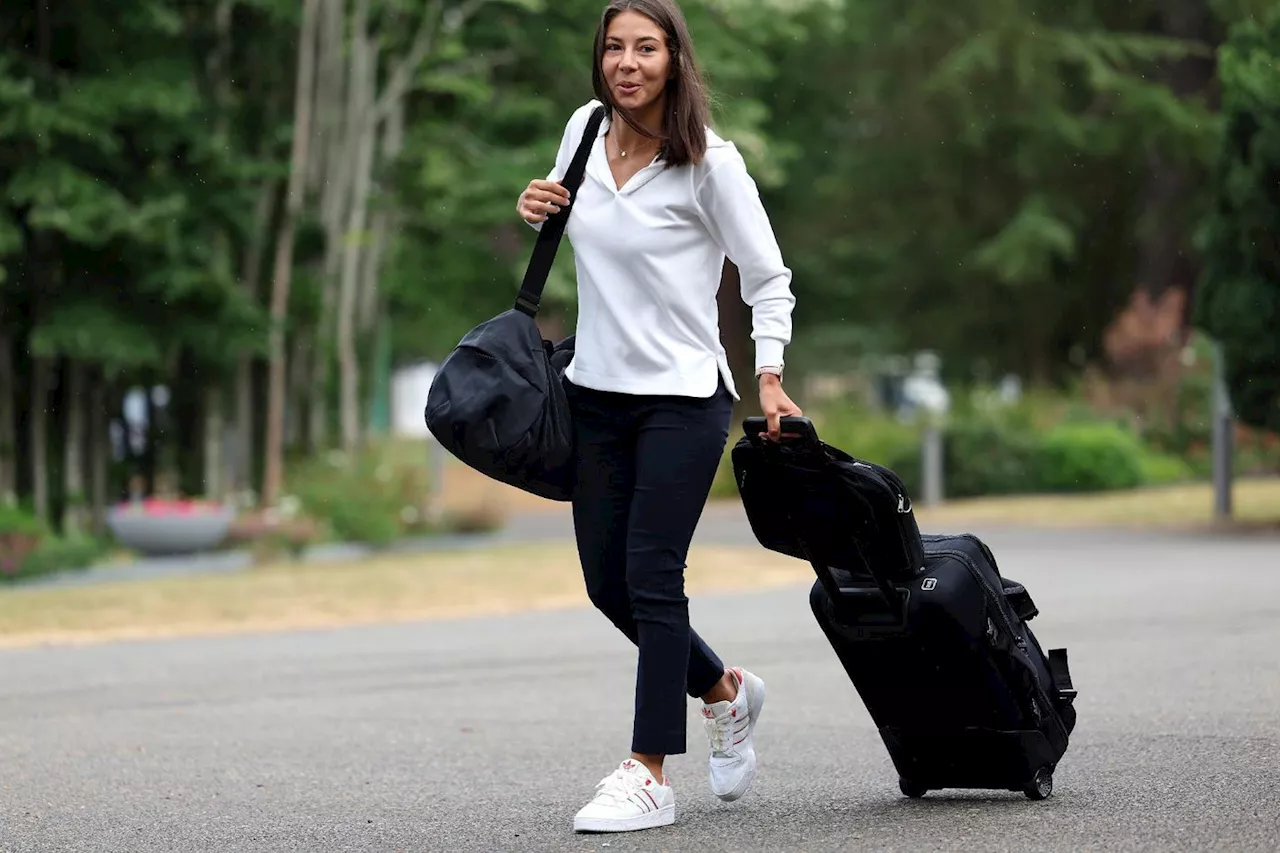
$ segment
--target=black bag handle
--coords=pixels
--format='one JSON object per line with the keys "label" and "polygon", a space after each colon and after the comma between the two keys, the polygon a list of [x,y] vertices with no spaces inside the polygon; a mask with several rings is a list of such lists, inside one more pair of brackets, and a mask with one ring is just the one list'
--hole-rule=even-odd
{"label": "black bag handle", "polygon": [[1040,613],[1029,593],[1022,584],[1007,578],[1002,577],[1003,592],[1010,605],[1021,621],[1028,622]]}
{"label": "black bag handle", "polygon": [[602,104],[592,112],[574,156],[561,183],[570,194],[571,205],[546,218],[541,228],[518,295],[514,307],[531,317],[535,316],[539,308],[541,295],[552,266],[578,189],[583,180],[587,160],[605,114],[605,108]]}

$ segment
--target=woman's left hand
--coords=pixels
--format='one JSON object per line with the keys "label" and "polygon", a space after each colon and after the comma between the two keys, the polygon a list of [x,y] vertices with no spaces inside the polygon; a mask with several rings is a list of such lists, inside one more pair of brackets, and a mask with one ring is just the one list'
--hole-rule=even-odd
{"label": "woman's left hand", "polygon": [[802,416],[802,411],[788,396],[782,386],[780,378],[771,374],[763,374],[759,379],[759,393],[762,412],[767,422],[767,434],[770,440],[779,441],[781,436],[780,419],[786,416]]}

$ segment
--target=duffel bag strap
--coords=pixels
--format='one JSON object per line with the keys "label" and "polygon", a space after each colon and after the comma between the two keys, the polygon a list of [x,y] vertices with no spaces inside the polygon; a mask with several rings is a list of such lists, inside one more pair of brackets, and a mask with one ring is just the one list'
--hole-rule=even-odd
{"label": "duffel bag strap", "polygon": [[585,174],[586,162],[593,146],[605,114],[605,108],[602,104],[594,110],[589,118],[580,143],[561,183],[569,191],[571,202],[569,206],[548,217],[543,223],[536,242],[514,307],[531,317],[535,316],[539,308],[541,295],[550,272],[578,190]]}

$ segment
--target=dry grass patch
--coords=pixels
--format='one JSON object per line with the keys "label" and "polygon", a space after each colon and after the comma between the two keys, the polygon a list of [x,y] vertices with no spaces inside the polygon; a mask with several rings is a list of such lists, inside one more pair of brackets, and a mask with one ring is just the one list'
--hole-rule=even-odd
{"label": "dry grass patch", "polygon": [[[1108,527],[1187,528],[1216,526],[1213,514],[1213,489],[1210,483],[1193,484],[1086,495],[1036,495],[951,501],[937,508],[918,508],[916,514],[922,527],[942,529],[965,523],[989,523],[1013,525],[1062,527]],[[1226,523],[1228,528],[1280,527],[1280,478],[1238,480],[1233,487],[1233,521]]]}
{"label": "dry grass patch", "polygon": [[[241,573],[56,589],[11,590],[0,596],[0,645],[94,642],[113,639],[296,629],[504,613],[527,610],[588,605],[574,547],[560,544],[406,556],[398,555],[342,564],[273,564]],[[695,547],[691,552],[686,584],[690,595],[708,591],[775,586],[802,582],[813,575],[808,564],[754,547]]]}

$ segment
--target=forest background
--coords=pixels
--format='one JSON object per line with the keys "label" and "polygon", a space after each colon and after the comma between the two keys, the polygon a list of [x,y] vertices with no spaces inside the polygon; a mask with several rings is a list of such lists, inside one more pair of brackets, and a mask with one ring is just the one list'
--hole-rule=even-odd
{"label": "forest background", "polygon": [[[104,547],[104,516],[128,498],[236,500],[247,518],[306,518],[299,535],[379,542],[442,524],[420,512],[428,474],[422,444],[387,441],[391,379],[397,369],[443,358],[468,328],[511,305],[535,235],[513,211],[520,189],[549,170],[568,115],[590,97],[590,55],[601,0],[120,0],[112,3],[11,0],[0,11],[0,533],[27,536],[27,571],[84,560]],[[683,0],[716,99],[715,126],[744,152],[796,279],[795,339],[788,351],[788,385],[835,445],[899,469],[914,488],[920,481],[920,423],[896,409],[917,352],[936,352],[952,404],[944,429],[947,496],[1129,488],[1207,478],[1214,366],[1220,353],[1235,419],[1237,474],[1280,473],[1280,17],[1266,0],[893,0]],[[738,376],[750,376],[749,315],[729,266],[721,296],[723,338]],[[539,318],[550,336],[573,330],[572,250],[563,245]],[[131,390],[147,423],[132,449],[122,430]]]}

